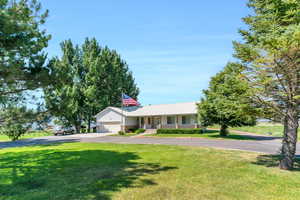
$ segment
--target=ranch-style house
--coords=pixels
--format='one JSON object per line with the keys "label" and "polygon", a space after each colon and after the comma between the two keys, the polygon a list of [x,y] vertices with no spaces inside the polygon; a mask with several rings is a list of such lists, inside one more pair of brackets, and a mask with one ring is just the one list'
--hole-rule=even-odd
{"label": "ranch-style house", "polygon": [[127,130],[139,128],[149,129],[170,128],[195,128],[199,127],[197,120],[197,107],[196,102],[190,102],[188,103],[165,104],[155,105],[140,106],[117,108],[119,107],[108,107],[100,112],[96,116],[96,124],[97,132],[102,133],[117,132],[121,130]]}

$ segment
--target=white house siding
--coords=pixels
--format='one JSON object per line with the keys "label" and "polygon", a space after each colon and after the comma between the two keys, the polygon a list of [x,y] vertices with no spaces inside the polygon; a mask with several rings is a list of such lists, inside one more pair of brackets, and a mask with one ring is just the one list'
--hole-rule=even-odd
{"label": "white house siding", "polygon": [[98,126],[96,127],[98,128],[97,132],[104,133],[116,133],[121,130],[121,128],[120,123],[114,123],[104,122],[102,123]]}
{"label": "white house siding", "polygon": [[162,125],[166,125],[167,123],[167,116],[162,116],[161,119],[161,123]]}
{"label": "white house siding", "polygon": [[132,126],[137,126],[138,124],[138,118],[136,117],[126,117],[124,121],[125,123],[125,125]]}
{"label": "white house siding", "polygon": [[122,119],[120,114],[110,109],[104,110],[105,111],[101,113],[101,114],[97,116],[97,122],[121,122]]}
{"label": "white house siding", "polygon": [[134,129],[139,127],[139,124],[138,117],[124,117],[124,122],[123,122],[125,125],[125,130],[127,130]]}
{"label": "white house siding", "polygon": [[[197,124],[197,122],[196,115],[169,115],[171,116],[175,116],[175,123],[173,124],[167,124],[167,117],[169,116],[162,116],[161,119],[161,123],[162,121],[161,126],[163,128],[194,128],[198,127]],[[190,124],[182,124],[182,116],[191,116],[191,119]]]}
{"label": "white house siding", "polygon": [[97,126],[97,132],[101,133],[112,132],[117,132],[121,130],[121,124],[120,126],[121,120],[121,115],[118,113],[110,109],[106,109],[108,110],[104,110],[101,114],[97,116],[96,120]]}
{"label": "white house siding", "polygon": [[[166,104],[136,107],[132,107],[124,109],[119,108],[115,107],[109,107],[102,111],[97,115],[96,114],[97,130],[99,132],[108,131],[112,132],[124,128],[127,130],[139,127],[142,127],[147,129],[156,128],[193,128],[198,127],[196,113],[197,115],[197,109],[196,102],[192,102],[188,103]],[[189,119],[190,124],[182,124],[182,116],[194,116],[190,121]],[[175,116],[176,118],[174,124],[167,124],[167,116]],[[160,124],[158,124],[157,117],[159,117]],[[124,117],[122,121],[122,113]],[[145,122],[143,124],[141,119]],[[123,123],[121,128],[121,122]],[[150,122],[147,120],[150,119]],[[137,120],[140,119],[140,121]]]}
{"label": "white house siding", "polygon": [[97,125],[97,132],[102,133],[110,132],[115,133],[116,133],[121,130],[121,124],[123,121],[123,128],[125,128],[125,130],[136,128],[138,128],[138,122],[137,117],[123,117],[123,120],[121,114],[111,109],[106,109],[96,117]]}

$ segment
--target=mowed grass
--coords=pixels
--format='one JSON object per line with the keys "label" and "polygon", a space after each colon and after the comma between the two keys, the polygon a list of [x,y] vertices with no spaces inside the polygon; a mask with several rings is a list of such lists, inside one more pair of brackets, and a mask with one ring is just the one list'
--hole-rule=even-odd
{"label": "mowed grass", "polygon": [[230,128],[230,130],[234,130],[248,132],[260,134],[266,135],[279,136],[279,137],[283,136],[283,126],[281,125],[267,126],[259,125],[257,126],[252,126],[254,127],[248,126],[240,127]]}
{"label": "mowed grass", "polygon": [[[40,137],[52,135],[54,134],[52,132],[40,131],[35,131],[37,132],[33,132],[27,133],[21,136],[19,139],[25,139],[37,137]],[[1,135],[0,133],[0,142],[3,141],[11,141],[11,139],[7,138],[9,137],[5,135]]]}
{"label": "mowed grass", "polygon": [[277,168],[277,158],[273,156],[261,155],[254,153],[234,151],[216,150],[207,148],[152,145],[139,145],[84,143],[66,143],[40,146],[4,149],[0,153],[0,200],[42,200],[46,199],[57,200],[71,199],[76,200],[106,200],[110,199],[123,200],[156,200],[160,199],[185,200],[196,200],[200,199],[211,200],[267,200],[290,200],[299,199],[300,171],[282,171]]}
{"label": "mowed grass", "polygon": [[191,138],[200,138],[217,139],[223,139],[240,140],[255,140],[255,138],[244,135],[239,135],[235,133],[228,133],[230,134],[226,136],[222,136],[220,135],[218,130],[206,130],[206,132],[201,134],[162,134],[151,134],[147,136],[158,137],[166,137]]}
{"label": "mowed grass", "polygon": [[[230,127],[229,130],[241,131],[246,132],[254,133],[264,135],[269,135],[282,137],[283,135],[283,125],[279,124],[265,123],[261,123],[255,126],[250,126],[234,127]],[[216,125],[217,126],[212,126],[208,128],[215,128],[219,129],[221,127]],[[300,134],[300,128],[298,131],[299,131]]]}
{"label": "mowed grass", "polygon": [[140,134],[132,133],[125,133],[124,135],[116,134],[110,136],[118,136],[127,137],[136,136]]}

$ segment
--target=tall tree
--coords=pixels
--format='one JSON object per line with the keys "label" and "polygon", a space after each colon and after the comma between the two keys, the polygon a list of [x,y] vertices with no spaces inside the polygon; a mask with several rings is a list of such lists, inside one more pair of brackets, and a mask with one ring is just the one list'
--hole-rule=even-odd
{"label": "tall tree", "polygon": [[62,43],[63,54],[62,58],[56,58],[52,60],[50,67],[53,79],[55,79],[55,83],[45,89],[46,105],[52,112],[56,116],[60,118],[64,121],[77,127],[77,133],[80,126],[84,121],[88,126],[90,132],[90,124],[95,114],[101,110],[108,106],[119,106],[122,91],[136,98],[139,92],[135,84],[134,79],[126,64],[117,53],[117,52],[106,47],[102,48],[94,38],[92,39],[86,39],[82,47],[74,46],[70,40]]}
{"label": "tall tree", "polygon": [[227,128],[248,125],[254,125],[258,111],[252,104],[249,100],[249,96],[251,96],[251,91],[248,84],[244,79],[241,72],[243,71],[243,66],[239,64],[235,63],[228,63],[224,69],[213,77],[210,82],[208,90],[204,90],[204,96],[201,101],[198,105],[198,113],[199,119],[202,125],[206,126],[210,125],[217,124],[221,126],[220,131],[220,135],[225,136],[228,134]]}
{"label": "tall tree", "polygon": [[235,55],[247,68],[245,73],[252,87],[256,89],[254,99],[258,104],[274,113],[276,117],[281,118],[284,125],[284,136],[281,149],[282,157],[279,165],[281,169],[292,169],[293,165],[296,148],[298,124],[299,118],[300,88],[300,20],[299,14],[300,12],[300,0],[249,0],[248,6],[253,9],[254,14],[246,17],[242,20],[249,26],[247,30],[240,30],[241,35],[243,36],[244,42],[235,42]]}
{"label": "tall tree", "polygon": [[3,101],[9,97],[27,90],[32,90],[41,87],[47,78],[48,71],[44,65],[46,58],[46,54],[42,51],[47,45],[50,35],[46,34],[46,31],[40,29],[41,25],[44,23],[49,11],[41,12],[41,4],[34,0],[22,0],[18,1],[10,0],[0,0],[0,101]]}
{"label": "tall tree", "polygon": [[82,115],[82,109],[84,105],[84,96],[82,92],[84,78],[83,77],[84,72],[83,71],[81,52],[78,46],[74,46],[70,39],[61,43],[61,48],[63,54],[61,58],[54,58],[50,61],[49,66],[51,70],[51,75],[53,82],[44,90],[46,106],[53,115],[57,117],[62,121],[65,122],[65,126],[74,126],[79,133],[81,125],[83,116]]}

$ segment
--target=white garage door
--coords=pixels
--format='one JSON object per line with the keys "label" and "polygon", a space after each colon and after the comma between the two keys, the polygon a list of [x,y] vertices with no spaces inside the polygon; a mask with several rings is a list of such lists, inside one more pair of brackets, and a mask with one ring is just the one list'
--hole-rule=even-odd
{"label": "white garage door", "polygon": [[112,133],[116,133],[121,130],[120,123],[103,123],[100,125],[100,129],[99,132],[104,133],[108,133],[106,132]]}

